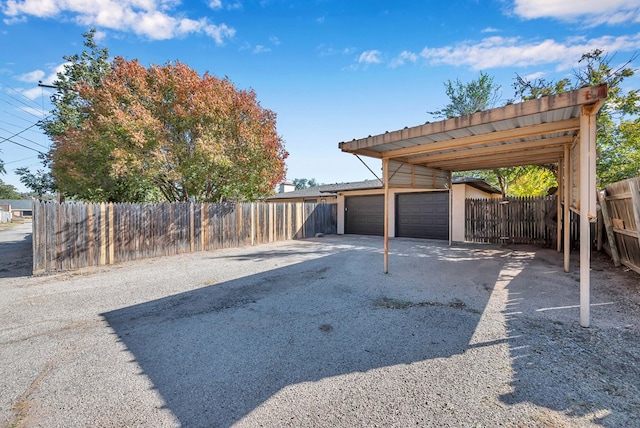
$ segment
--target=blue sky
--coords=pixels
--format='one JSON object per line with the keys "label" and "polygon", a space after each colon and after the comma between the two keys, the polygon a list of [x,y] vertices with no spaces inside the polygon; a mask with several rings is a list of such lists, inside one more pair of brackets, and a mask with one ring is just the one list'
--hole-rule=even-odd
{"label": "blue sky", "polygon": [[[0,156],[8,170],[0,179],[25,191],[13,172],[18,167],[40,168],[37,151],[45,152],[51,143],[33,124],[51,109],[48,99],[52,91],[38,87],[38,81],[52,84],[65,56],[82,52],[82,34],[92,27],[97,28],[99,45],[108,48],[111,55],[140,60],[143,65],[160,64],[177,60],[202,73],[229,77],[239,89],[253,88],[262,106],[277,113],[278,130],[290,155],[287,161],[288,178],[313,178],[322,183],[346,182],[374,178],[356,157],[339,151],[337,143],[395,130],[435,120],[426,112],[441,109],[447,102],[443,83],[448,80],[471,81],[482,71],[494,77],[502,89],[502,102],[515,97],[511,86],[516,75],[554,79],[571,76],[582,53],[598,48],[614,56],[612,64],[624,62],[640,51],[640,0],[452,0],[448,1],[248,0],[0,0]],[[379,162],[364,159],[376,173],[380,172]],[[639,80],[634,77],[627,84],[637,87]]]}

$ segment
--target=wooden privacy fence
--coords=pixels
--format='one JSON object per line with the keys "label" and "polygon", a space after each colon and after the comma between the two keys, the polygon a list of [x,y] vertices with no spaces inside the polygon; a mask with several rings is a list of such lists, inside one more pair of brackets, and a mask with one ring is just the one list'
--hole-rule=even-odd
{"label": "wooden privacy fence", "polygon": [[[472,242],[495,243],[534,244],[554,245],[557,241],[557,195],[540,197],[509,197],[505,199],[480,199],[470,198],[465,200],[465,239]],[[571,237],[577,236],[577,217],[572,214],[571,225]]]}
{"label": "wooden privacy fence", "polygon": [[318,233],[329,234],[337,233],[336,204],[294,203],[229,203],[211,204],[207,203],[109,204],[60,203],[34,200],[33,215],[33,274],[65,270],[72,270],[89,266],[103,265],[145,258],[258,244],[313,236]]}
{"label": "wooden privacy fence", "polygon": [[633,178],[609,185],[598,194],[602,217],[607,239],[604,246],[598,240],[598,247],[603,246],[612,258],[616,266],[623,264],[636,272],[640,273],[640,178]]}

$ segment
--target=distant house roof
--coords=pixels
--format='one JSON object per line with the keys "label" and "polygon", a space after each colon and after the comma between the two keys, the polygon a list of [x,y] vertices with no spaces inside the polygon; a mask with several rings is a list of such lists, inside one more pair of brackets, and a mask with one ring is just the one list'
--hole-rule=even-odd
{"label": "distant house roof", "polygon": [[483,191],[487,193],[496,194],[501,194],[501,192],[492,186],[482,179],[478,178],[470,177],[455,177],[451,179],[453,184],[466,184],[479,190]]}
{"label": "distant house roof", "polygon": [[322,193],[320,189],[325,186],[321,185],[322,186],[318,186],[286,192],[276,194],[266,198],[267,201],[279,200],[288,199],[310,199],[319,198],[336,197],[336,195]]}
{"label": "distant house roof", "polygon": [[33,206],[33,203],[31,199],[23,199],[19,200],[9,199],[0,199],[0,205],[4,206],[9,204],[12,210],[32,210]]}
{"label": "distant house roof", "polygon": [[379,179],[369,180],[356,182],[342,183],[329,184],[320,186],[320,192],[325,193],[333,193],[345,191],[356,190],[362,190],[382,188],[382,183]]}
{"label": "distant house roof", "polygon": [[[334,197],[339,192],[375,189],[380,189],[384,186],[381,181],[376,179],[362,181],[343,183],[326,184],[298,190],[276,194],[265,199],[268,201],[288,199],[306,199]],[[451,180],[455,184],[464,183],[487,193],[500,194],[500,191],[491,186],[482,179],[470,177],[456,177]]]}

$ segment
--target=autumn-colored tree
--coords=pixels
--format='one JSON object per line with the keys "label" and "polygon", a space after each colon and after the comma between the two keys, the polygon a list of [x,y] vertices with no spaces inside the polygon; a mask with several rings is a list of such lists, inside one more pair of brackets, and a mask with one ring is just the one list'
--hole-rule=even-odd
{"label": "autumn-colored tree", "polygon": [[[78,93],[83,102],[81,127],[69,126],[63,134],[55,137],[52,152],[52,171],[59,188],[65,192],[86,200],[147,200],[160,197],[168,201],[189,201],[254,200],[272,193],[275,184],[284,178],[286,153],[281,137],[276,132],[276,114],[260,106],[254,91],[237,90],[228,79],[220,79],[206,73],[202,76],[181,62],[146,68],[137,62],[116,57],[109,72],[102,78],[99,85],[85,83],[77,86]],[[120,191],[115,193],[109,188],[115,184]]]}

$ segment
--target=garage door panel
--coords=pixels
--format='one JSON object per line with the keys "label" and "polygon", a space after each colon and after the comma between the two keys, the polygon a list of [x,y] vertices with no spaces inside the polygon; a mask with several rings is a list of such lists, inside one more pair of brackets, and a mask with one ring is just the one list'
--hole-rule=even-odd
{"label": "garage door panel", "polygon": [[380,236],[384,234],[384,195],[366,195],[364,196],[351,196],[345,198],[345,233],[350,234],[377,235]]}
{"label": "garage door panel", "polygon": [[449,226],[449,197],[448,192],[431,192],[427,193],[418,193],[398,194],[396,200],[396,215],[397,231],[396,236],[403,237],[409,237],[433,239],[448,239],[449,235],[448,224]]}

